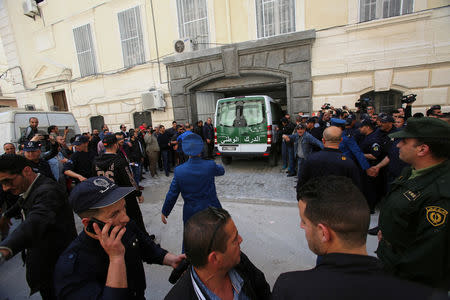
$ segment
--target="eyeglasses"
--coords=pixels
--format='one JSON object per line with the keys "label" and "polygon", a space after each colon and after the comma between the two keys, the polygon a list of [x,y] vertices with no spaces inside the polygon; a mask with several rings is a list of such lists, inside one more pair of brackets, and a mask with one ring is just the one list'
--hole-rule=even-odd
{"label": "eyeglasses", "polygon": [[211,253],[212,248],[215,237],[219,228],[223,226],[227,218],[225,214],[218,209],[210,206],[208,209],[211,212],[217,217],[219,218],[219,220],[215,227],[214,231],[209,244],[207,254]]}

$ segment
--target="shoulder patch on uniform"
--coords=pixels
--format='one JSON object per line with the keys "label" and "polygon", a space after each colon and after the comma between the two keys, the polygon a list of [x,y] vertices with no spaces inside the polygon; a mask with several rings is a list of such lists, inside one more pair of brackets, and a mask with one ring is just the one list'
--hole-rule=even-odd
{"label": "shoulder patch on uniform", "polygon": [[410,201],[414,201],[420,196],[420,192],[417,192],[415,193],[409,190],[408,190],[402,194]]}
{"label": "shoulder patch on uniform", "polygon": [[346,156],[342,156],[341,158],[343,161],[347,160]]}
{"label": "shoulder patch on uniform", "polygon": [[446,222],[446,218],[448,213],[447,210],[437,206],[427,206],[429,207],[425,207],[426,211],[426,217],[429,223],[434,226],[437,227],[442,225]]}

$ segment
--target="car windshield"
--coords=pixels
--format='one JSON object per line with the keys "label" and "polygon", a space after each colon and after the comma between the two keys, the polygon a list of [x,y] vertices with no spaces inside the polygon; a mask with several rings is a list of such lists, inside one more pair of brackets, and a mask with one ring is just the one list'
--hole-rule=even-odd
{"label": "car windshield", "polygon": [[264,121],[264,102],[261,100],[248,100],[244,101],[240,100],[238,101],[232,101],[222,102],[219,104],[218,115],[218,124],[222,126],[237,127],[251,126],[259,124]]}

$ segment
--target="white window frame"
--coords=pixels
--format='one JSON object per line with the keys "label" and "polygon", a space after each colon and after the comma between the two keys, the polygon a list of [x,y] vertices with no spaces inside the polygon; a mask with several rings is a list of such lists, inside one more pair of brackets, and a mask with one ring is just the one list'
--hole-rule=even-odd
{"label": "white window frame", "polygon": [[[365,22],[377,19],[390,18],[390,17],[399,16],[412,13],[414,12],[414,0],[359,0],[359,22]],[[363,12],[363,8],[369,5],[370,2],[373,7],[370,10],[370,16],[365,16],[365,13]],[[390,11],[392,6],[395,1],[399,1],[400,6],[399,6],[398,10],[394,12]],[[405,11],[407,8],[407,2],[410,2],[410,10]],[[384,10],[387,4],[387,12]]]}
{"label": "white window frame", "polygon": [[[119,30],[119,38],[121,46],[122,51],[122,55],[124,67],[131,67],[137,65],[146,63],[146,55],[144,39],[144,33],[142,19],[143,21],[141,9],[139,5],[120,11],[117,14],[117,19]],[[135,17],[135,28],[136,34],[133,36],[129,36],[124,38],[122,37],[128,33],[121,30],[126,30],[126,28],[122,28],[120,19],[122,14],[130,13],[130,12],[134,11]],[[137,47],[130,47],[127,45],[130,41],[134,41],[137,40]],[[130,50],[127,56],[125,50]],[[128,48],[124,47],[126,44]]]}
{"label": "white window frame", "polygon": [[[84,77],[97,74],[97,64],[94,45],[93,40],[93,35],[91,23],[87,23],[73,28],[72,33],[75,46],[75,51],[77,55],[77,59],[80,73],[80,77]],[[79,49],[84,45],[77,44],[78,42],[75,35],[77,30],[82,30],[83,27],[86,28],[87,37],[88,37],[87,41],[88,43],[89,49]],[[91,61],[91,65],[89,66],[83,65],[82,57],[87,54]]]}
{"label": "white window frame", "polygon": [[[257,34],[257,38],[262,38],[284,34],[294,32],[296,31],[296,0],[255,0],[256,22]],[[292,21],[291,26],[286,31],[282,32],[282,21],[280,17],[280,5],[283,4],[279,1],[291,1],[288,4],[293,6],[292,11],[288,10],[288,16],[291,19],[286,19],[288,23]],[[273,12],[271,16],[273,20],[272,25],[274,27],[273,30],[266,30],[267,26],[270,26],[266,22],[265,6],[273,5]]]}
{"label": "white window frame", "polygon": [[[208,0],[176,0],[177,14],[179,38],[185,38],[187,37],[192,39],[197,44],[193,47],[196,49],[204,49],[209,48],[210,38],[209,17]],[[189,21],[185,21],[186,17],[184,13],[184,8],[187,2],[192,2],[194,7],[193,11],[198,11],[197,5],[199,1],[202,1],[205,7],[205,16],[201,17],[196,16],[196,18]],[[205,28],[207,32],[203,32],[203,34],[194,36],[192,33],[187,33],[186,25],[195,22],[199,24],[202,22],[206,22]],[[197,28],[197,31],[202,31],[202,30]]]}

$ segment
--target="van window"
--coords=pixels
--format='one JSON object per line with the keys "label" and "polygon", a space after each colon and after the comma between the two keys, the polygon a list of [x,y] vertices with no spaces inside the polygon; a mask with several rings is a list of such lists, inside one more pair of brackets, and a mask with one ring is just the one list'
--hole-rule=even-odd
{"label": "van window", "polygon": [[243,106],[243,113],[242,113],[244,118],[247,122],[247,126],[250,126],[262,123],[264,120],[263,107],[263,103],[260,101],[253,101],[249,102],[245,102]]}
{"label": "van window", "polygon": [[218,115],[218,121],[219,125],[224,126],[233,126],[234,119],[236,118],[236,108],[237,106],[235,102],[222,102],[219,104]]}
{"label": "van window", "polygon": [[260,124],[265,121],[264,108],[264,102],[261,100],[247,100],[245,101],[239,100],[235,101],[228,101],[219,103],[217,120],[218,118],[218,125],[222,126],[237,127],[242,127],[251,126],[255,125]]}

